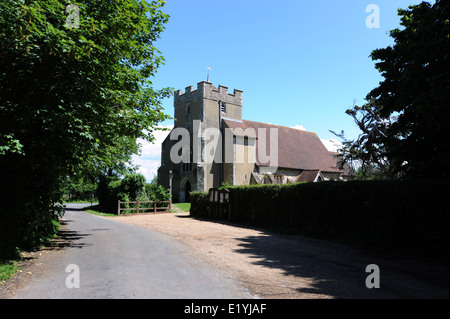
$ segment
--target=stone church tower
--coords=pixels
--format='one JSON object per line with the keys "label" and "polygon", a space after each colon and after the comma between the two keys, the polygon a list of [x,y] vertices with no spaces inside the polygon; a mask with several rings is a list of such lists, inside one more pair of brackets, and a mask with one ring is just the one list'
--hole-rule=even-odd
{"label": "stone church tower", "polygon": [[[222,132],[223,118],[241,121],[242,119],[243,91],[235,89],[231,94],[226,86],[219,85],[219,88],[214,87],[211,82],[204,81],[197,83],[197,89],[194,90],[193,86],[186,87],[184,94],[181,90],[175,91],[174,98],[174,128],[162,145],[161,166],[158,171],[158,183],[169,189],[169,170],[173,173],[172,185],[173,201],[188,201],[189,191],[207,191],[213,187],[219,187],[225,179],[224,173],[225,167],[222,160],[216,161],[205,160],[203,152],[207,136],[201,136],[206,129]],[[177,128],[182,128],[189,132],[189,144],[180,163],[173,162],[170,153],[181,139],[176,137]],[[223,148],[222,143],[218,143],[217,148]],[[208,154],[215,157],[215,154]]]}
{"label": "stone church tower", "polygon": [[174,202],[189,201],[189,191],[207,191],[211,188],[220,187],[224,182],[230,185],[267,184],[283,184],[301,182],[317,182],[333,180],[347,180],[353,178],[353,172],[348,168],[339,168],[337,155],[329,152],[315,133],[271,124],[251,121],[242,119],[243,91],[235,89],[231,94],[226,86],[214,87],[210,82],[204,81],[197,84],[196,91],[192,86],[186,87],[184,94],[180,89],[174,93],[174,128],[162,144],[161,165],[158,171],[158,184],[170,188],[170,172],[172,172],[172,193]]}

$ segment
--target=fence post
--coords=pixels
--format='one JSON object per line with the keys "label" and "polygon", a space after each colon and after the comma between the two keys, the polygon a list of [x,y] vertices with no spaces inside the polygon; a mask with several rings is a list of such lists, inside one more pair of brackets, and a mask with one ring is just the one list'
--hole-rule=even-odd
{"label": "fence post", "polygon": [[118,201],[118,215],[120,215],[120,203],[121,203],[119,199]]}
{"label": "fence post", "polygon": [[156,213],[157,212],[157,208],[156,199],[154,201],[154,212]]}
{"label": "fence post", "polygon": [[139,214],[139,208],[140,202],[138,199],[137,204],[137,214]]}

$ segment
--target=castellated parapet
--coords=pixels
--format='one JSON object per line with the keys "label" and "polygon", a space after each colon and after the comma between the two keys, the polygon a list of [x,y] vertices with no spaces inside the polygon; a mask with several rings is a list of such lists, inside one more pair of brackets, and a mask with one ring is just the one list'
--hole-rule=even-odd
{"label": "castellated parapet", "polygon": [[174,92],[174,105],[180,104],[187,103],[194,100],[201,99],[207,99],[237,105],[242,107],[243,101],[243,90],[234,89],[233,93],[228,93],[228,87],[221,85],[220,84],[218,89],[213,86],[211,82],[204,81],[197,83],[197,89],[193,91],[193,86],[186,87],[184,94],[181,89]]}

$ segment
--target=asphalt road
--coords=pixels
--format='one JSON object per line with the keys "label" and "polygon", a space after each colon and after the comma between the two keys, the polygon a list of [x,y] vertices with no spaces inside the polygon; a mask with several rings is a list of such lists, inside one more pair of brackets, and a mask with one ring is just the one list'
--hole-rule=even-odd
{"label": "asphalt road", "polygon": [[252,298],[247,289],[236,284],[233,278],[228,278],[203,262],[191,258],[186,255],[186,247],[172,240],[168,236],[135,226],[106,219],[80,211],[85,204],[68,204],[60,233],[59,253],[54,256],[41,274],[35,276],[25,288],[15,292],[14,298],[76,299],[81,298],[112,298],[117,299],[140,298],[174,299],[183,298],[191,299],[206,298],[228,299],[237,298]]}

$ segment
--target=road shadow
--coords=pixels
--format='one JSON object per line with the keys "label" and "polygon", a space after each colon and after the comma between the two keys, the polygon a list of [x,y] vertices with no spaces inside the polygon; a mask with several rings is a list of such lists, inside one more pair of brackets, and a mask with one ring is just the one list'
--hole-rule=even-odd
{"label": "road shadow", "polygon": [[[216,220],[186,215],[177,218],[190,218],[204,222],[208,222],[258,231],[259,235],[235,238],[238,242],[236,252],[250,258],[251,263],[260,267],[275,269],[286,277],[286,282],[272,282],[267,290],[273,290],[274,286],[285,286],[295,283],[285,290],[281,295],[307,295],[319,298],[326,296],[333,298],[351,298],[357,295],[354,290],[359,288],[367,290],[364,283],[367,275],[364,271],[366,265],[360,265],[361,271],[358,266],[348,267],[345,270],[352,279],[352,288],[351,292],[341,287],[344,270],[336,271],[335,265],[346,261],[339,261],[337,257],[331,257],[330,250],[339,245],[296,235],[289,235],[272,232],[264,228],[246,224],[241,224],[224,220]],[[258,283],[261,296],[271,298],[270,294],[264,295],[264,285],[269,283]],[[308,282],[308,285],[296,284],[300,282]]]}
{"label": "road shadow", "polygon": [[[298,295],[306,295],[313,298],[315,294],[319,299],[327,296],[333,298],[348,299],[449,299],[449,280],[448,265],[430,263],[409,257],[390,255],[355,249],[351,247],[340,243],[298,235],[288,235],[252,225],[240,224],[223,220],[215,220],[187,215],[181,215],[177,218],[191,218],[199,221],[210,222],[258,231],[260,235],[235,238],[238,242],[238,247],[235,252],[245,255],[251,259],[251,263],[260,267],[275,269],[286,277],[286,282],[293,278],[294,286],[288,287]],[[366,280],[372,272],[366,270],[367,265],[377,264],[380,269],[381,287],[369,289],[366,285]]]}
{"label": "road shadow", "polygon": [[[283,238],[283,236],[275,235],[268,233],[262,235],[258,236],[251,236],[238,239],[240,248],[235,250],[238,253],[247,255],[255,261],[251,262],[256,265],[279,270],[279,272],[288,277],[296,277],[291,281],[292,287],[290,288],[303,295],[318,296],[328,296],[334,298],[355,298],[354,290],[358,285],[364,288],[364,271],[359,273],[352,267],[345,267],[345,277],[343,270],[336,267],[337,260],[332,261],[321,255],[319,247],[314,247],[309,240]],[[352,278],[351,289],[343,289],[341,285],[343,281],[347,281],[350,273]]]}
{"label": "road shadow", "polygon": [[[448,287],[448,268],[444,265],[428,264],[415,260],[391,259],[363,251],[356,250],[341,244],[308,238],[295,235],[281,235],[265,232],[261,235],[238,238],[240,247],[234,251],[254,259],[253,264],[278,270],[284,275],[301,279],[293,282],[308,282],[305,286],[298,285],[292,288],[300,294],[324,295],[344,299],[380,299],[441,298],[445,299],[449,298]],[[377,264],[380,269],[381,287],[369,289],[366,285],[366,279],[372,272],[366,272],[366,267],[371,264]]]}
{"label": "road shadow", "polygon": [[180,218],[195,218],[189,215],[175,215],[175,217]]}
{"label": "road shadow", "polygon": [[[69,230],[68,226],[73,220],[60,220],[60,228],[55,238],[50,241],[42,250],[54,250],[54,251],[67,249],[68,248],[81,248],[91,246],[91,244],[88,244],[82,241],[81,240],[90,235],[76,231]],[[72,209],[75,210],[82,210],[80,209]]]}

